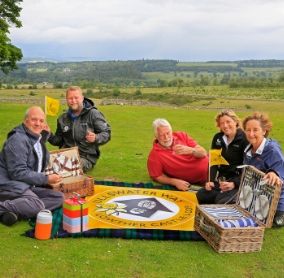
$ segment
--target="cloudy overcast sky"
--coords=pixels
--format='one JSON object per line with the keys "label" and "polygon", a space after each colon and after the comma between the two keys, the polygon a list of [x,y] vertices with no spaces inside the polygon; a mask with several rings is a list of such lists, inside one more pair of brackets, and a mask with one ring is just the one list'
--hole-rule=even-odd
{"label": "cloudy overcast sky", "polygon": [[21,48],[25,58],[40,57],[54,59],[66,59],[117,60],[148,59],[177,59],[183,61],[236,60],[245,59],[284,59],[284,0],[240,0],[236,1],[224,0],[65,0],[23,0],[21,16],[23,27],[19,29],[12,29],[10,36],[14,44]]}

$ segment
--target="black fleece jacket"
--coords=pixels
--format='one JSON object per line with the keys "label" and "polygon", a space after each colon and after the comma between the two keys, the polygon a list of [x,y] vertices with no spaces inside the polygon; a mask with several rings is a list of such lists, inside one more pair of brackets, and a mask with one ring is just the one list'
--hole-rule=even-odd
{"label": "black fleece jacket", "polygon": [[217,133],[213,138],[211,146],[212,149],[222,149],[221,155],[228,161],[229,165],[215,165],[210,167],[210,181],[215,182],[218,180],[218,177],[225,177],[227,181],[231,181],[235,183],[235,188],[238,188],[240,183],[240,177],[241,171],[236,167],[243,164],[244,150],[248,144],[246,137],[242,129],[237,129],[236,137],[232,141],[227,147],[223,139],[224,133],[222,132]]}

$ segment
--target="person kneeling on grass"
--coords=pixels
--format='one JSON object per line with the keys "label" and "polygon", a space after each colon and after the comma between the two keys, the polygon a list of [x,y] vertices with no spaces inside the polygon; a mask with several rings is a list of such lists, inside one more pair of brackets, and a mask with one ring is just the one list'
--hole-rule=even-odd
{"label": "person kneeling on grass", "polygon": [[77,146],[79,151],[81,167],[82,167],[84,173],[91,170],[96,164],[100,156],[100,147],[110,141],[111,137],[111,129],[104,116],[94,105],[93,101],[84,97],[83,93],[80,87],[76,86],[70,86],[66,92],[66,102],[68,106],[68,110],[65,112],[58,118],[56,132],[53,134],[48,126],[45,130],[49,132],[49,137],[48,139],[49,143],[60,148],[68,148]]}
{"label": "person kneeling on grass", "polygon": [[23,123],[9,132],[7,139],[0,154],[0,221],[5,225],[10,226],[17,222],[18,219],[26,219],[34,217],[43,209],[53,210],[62,206],[64,199],[63,193],[51,190],[45,186],[51,186],[61,181],[61,177],[55,173],[46,177],[44,170],[49,160],[49,154],[45,146],[43,137],[41,135],[43,129],[46,124],[45,119],[45,115],[40,107],[34,106],[27,110]]}
{"label": "person kneeling on grass", "polygon": [[208,158],[206,150],[198,144],[185,132],[173,132],[170,123],[165,119],[156,119],[153,123],[155,138],[152,149],[149,154],[147,163],[149,175],[153,180],[162,184],[166,184],[174,186],[179,190],[185,191],[188,190],[191,184],[195,184],[204,185],[206,181],[208,173]]}

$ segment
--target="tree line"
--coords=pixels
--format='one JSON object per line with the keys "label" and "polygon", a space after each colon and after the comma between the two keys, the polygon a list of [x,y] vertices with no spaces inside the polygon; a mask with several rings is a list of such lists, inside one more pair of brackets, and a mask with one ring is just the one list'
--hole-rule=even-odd
{"label": "tree line", "polygon": [[[228,85],[232,87],[275,87],[282,86],[284,82],[284,61],[280,60],[266,60],[260,61],[256,60],[246,61],[222,62],[208,62],[189,64],[175,60],[148,60],[123,61],[103,61],[71,62],[57,63],[53,62],[19,63],[17,69],[7,74],[0,72],[0,84],[6,84],[15,85],[23,83],[33,84],[44,83],[51,83],[58,87],[68,84],[82,84],[86,87],[94,87],[100,84],[108,84],[116,86],[146,86],[169,87],[196,86],[219,85]],[[167,73],[168,77],[164,78]]]}

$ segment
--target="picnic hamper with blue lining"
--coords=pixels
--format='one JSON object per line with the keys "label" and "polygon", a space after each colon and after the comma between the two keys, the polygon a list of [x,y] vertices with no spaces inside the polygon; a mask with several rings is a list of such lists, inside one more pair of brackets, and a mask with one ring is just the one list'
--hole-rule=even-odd
{"label": "picnic hamper with blue lining", "polygon": [[254,252],[260,251],[262,247],[265,228],[271,228],[276,210],[281,190],[281,186],[272,186],[267,184],[262,178],[265,174],[252,166],[246,166],[243,170],[241,181],[236,204],[228,205],[229,204],[207,205],[198,205],[196,209],[195,222],[195,230],[212,246],[214,250],[220,253],[229,252],[233,253]]}

